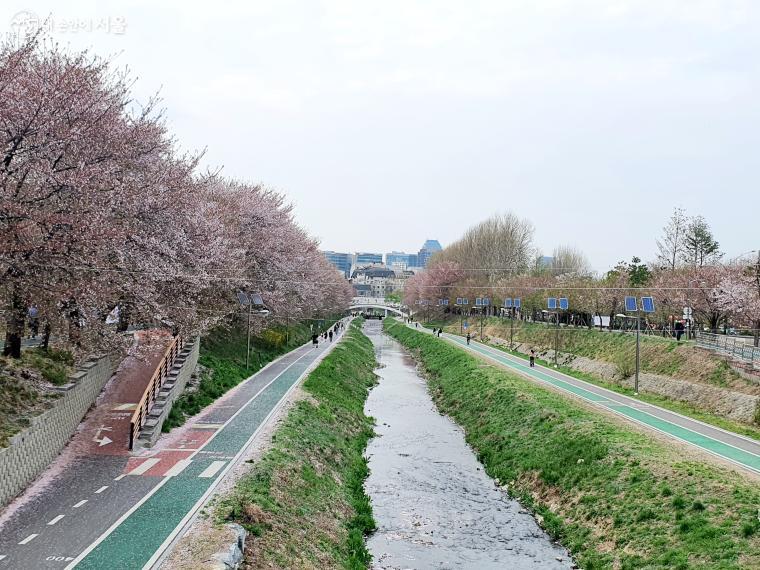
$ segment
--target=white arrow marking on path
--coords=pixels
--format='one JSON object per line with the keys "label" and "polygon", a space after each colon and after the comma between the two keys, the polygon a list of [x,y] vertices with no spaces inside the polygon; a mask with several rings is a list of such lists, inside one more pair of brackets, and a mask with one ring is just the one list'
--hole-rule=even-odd
{"label": "white arrow marking on path", "polygon": [[112,440],[106,436],[105,436],[101,439],[94,439],[95,442],[98,442],[100,448],[101,447],[112,443]]}

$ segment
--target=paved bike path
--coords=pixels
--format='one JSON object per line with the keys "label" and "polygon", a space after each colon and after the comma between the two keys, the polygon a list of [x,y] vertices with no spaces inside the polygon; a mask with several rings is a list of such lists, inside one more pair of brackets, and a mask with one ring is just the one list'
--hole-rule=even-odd
{"label": "paved bike path", "polygon": [[189,517],[233,464],[237,455],[286,394],[300,379],[305,371],[328,352],[322,342],[317,350],[305,345],[280,357],[239,385],[183,427],[162,439],[157,447],[147,452],[106,455],[89,450],[92,435],[83,430],[66,449],[76,448],[75,457],[63,468],[52,466],[50,479],[38,493],[17,508],[0,529],[0,568],[26,570],[71,568],[81,562],[81,568],[140,568],[183,527],[182,521]]}
{"label": "paved bike path", "polygon": [[[500,350],[472,340],[469,346],[463,337],[444,332],[443,337],[448,341],[464,349],[484,356],[533,379],[569,393],[644,426],[662,433],[672,438],[692,445],[750,471],[760,474],[760,442],[748,437],[742,436],[619,393],[600,387],[549,368],[538,365],[532,368],[523,359],[508,354]],[[423,331],[433,334],[427,328]],[[410,327],[419,332],[421,329]]]}
{"label": "paved bike path", "polygon": [[205,501],[218,483],[235,463],[238,456],[244,451],[281,400],[306,372],[326,351],[305,346],[296,351],[296,359],[257,395],[246,403],[193,455],[186,459],[188,463],[177,476],[167,477],[131,511],[121,518],[100,542],[84,552],[67,567],[85,570],[106,568],[117,559],[122,569],[137,569],[151,566]]}

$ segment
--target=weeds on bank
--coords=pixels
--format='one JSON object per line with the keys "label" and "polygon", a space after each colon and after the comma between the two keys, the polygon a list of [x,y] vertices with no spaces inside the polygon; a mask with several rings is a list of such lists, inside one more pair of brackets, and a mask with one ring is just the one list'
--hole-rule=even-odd
{"label": "weeds on bank", "polygon": [[691,459],[679,450],[585,408],[570,400],[505,370],[479,367],[480,361],[448,343],[388,320],[385,329],[416,354],[429,376],[429,387],[441,411],[448,414],[464,428],[468,440],[491,476],[508,483],[508,488],[539,516],[545,528],[571,550],[583,568],[760,568],[760,525],[757,508],[760,503],[760,486],[731,471]]}
{"label": "weeds on bank", "polygon": [[255,567],[310,568],[368,568],[371,558],[365,547],[364,536],[375,528],[369,500],[362,488],[369,471],[363,453],[372,434],[372,420],[364,415],[363,409],[370,387],[376,382],[374,349],[355,324],[341,342],[306,379],[302,389],[310,396],[296,404],[275,434],[271,448],[256,464],[252,472],[240,481],[231,495],[222,501],[217,510],[218,521],[237,521],[256,536],[249,556]]}

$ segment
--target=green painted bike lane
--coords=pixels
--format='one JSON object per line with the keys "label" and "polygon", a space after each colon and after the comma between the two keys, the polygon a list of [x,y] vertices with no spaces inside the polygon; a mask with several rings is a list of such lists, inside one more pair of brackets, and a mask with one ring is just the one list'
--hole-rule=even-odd
{"label": "green painted bike lane", "polygon": [[532,368],[528,365],[517,362],[506,356],[501,355],[499,350],[476,343],[467,344],[465,339],[454,335],[446,334],[446,338],[460,345],[464,348],[484,355],[522,373],[591,402],[646,426],[693,445],[715,455],[729,460],[756,472],[760,472],[760,456],[756,455],[668,421],[631,406],[610,400],[603,396],[546,373],[539,368]]}
{"label": "green painted bike lane", "polygon": [[[266,388],[242,407],[239,413],[233,418],[193,457],[189,466],[177,476],[167,477],[157,491],[118,524],[112,532],[80,561],[76,561],[69,568],[100,570],[104,568],[139,569],[144,567],[178,528],[187,516],[193,513],[203,497],[225,473],[234,457],[244,449],[254,433],[278,403],[314,360],[308,359],[295,363],[283,372]],[[214,461],[225,460],[224,468],[212,477],[199,477]]]}

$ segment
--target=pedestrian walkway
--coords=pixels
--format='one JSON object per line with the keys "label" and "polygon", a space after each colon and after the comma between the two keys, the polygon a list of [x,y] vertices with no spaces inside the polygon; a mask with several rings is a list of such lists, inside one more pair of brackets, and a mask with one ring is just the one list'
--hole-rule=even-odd
{"label": "pedestrian walkway", "polygon": [[30,500],[16,509],[15,513],[0,529],[0,568],[101,568],[137,569],[152,565],[192,518],[227,472],[232,467],[285,396],[313,366],[335,345],[335,341],[313,349],[309,343],[272,362],[208,408],[194,420],[163,439],[155,449],[137,454],[83,454],[48,476],[48,483]]}
{"label": "pedestrian walkway", "polygon": [[[554,369],[537,365],[532,369],[525,360],[471,339],[469,347],[464,338],[445,332],[442,337],[449,342],[516,371],[534,380],[575,396],[638,424],[666,435],[674,440],[694,446],[749,471],[760,474],[760,441],[725,430],[642,401],[595,385],[562,373]],[[427,329],[414,329],[419,331],[432,332]]]}

